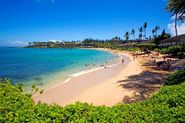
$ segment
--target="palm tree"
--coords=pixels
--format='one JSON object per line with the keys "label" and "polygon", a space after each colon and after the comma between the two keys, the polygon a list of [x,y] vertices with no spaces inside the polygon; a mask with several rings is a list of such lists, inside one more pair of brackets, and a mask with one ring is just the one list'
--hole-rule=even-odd
{"label": "palm tree", "polygon": [[135,32],[134,27],[131,31],[131,35],[133,35],[133,39],[135,40]]}
{"label": "palm tree", "polygon": [[139,39],[143,38],[142,37],[142,34],[139,34]]}
{"label": "palm tree", "polygon": [[35,46],[36,46],[37,42],[34,41],[32,44]]}
{"label": "palm tree", "polygon": [[144,30],[145,35],[144,33],[145,40],[146,38],[146,30],[148,25],[146,21],[143,26]]}
{"label": "palm tree", "polygon": [[33,45],[32,44],[32,42],[28,42],[29,46]]}
{"label": "palm tree", "polygon": [[155,34],[156,30],[154,29],[152,29],[153,38],[155,38]]}
{"label": "palm tree", "polygon": [[139,30],[140,34],[139,35],[139,39],[142,39],[143,33],[142,35],[143,31],[143,27],[140,27]]}
{"label": "palm tree", "polygon": [[113,40],[116,40],[118,43],[121,39],[121,38],[117,36],[113,38],[115,39]]}
{"label": "palm tree", "polygon": [[161,28],[158,26],[155,27],[155,31],[156,35],[155,33],[156,37],[157,37],[157,31]]}
{"label": "palm tree", "polygon": [[129,39],[129,32],[126,32],[124,36],[127,42]]}
{"label": "palm tree", "polygon": [[173,14],[171,15],[174,16],[175,16],[175,27],[176,37],[178,35],[177,28],[177,21],[180,20],[184,20],[185,18],[185,0],[168,0],[167,6],[166,9]]}

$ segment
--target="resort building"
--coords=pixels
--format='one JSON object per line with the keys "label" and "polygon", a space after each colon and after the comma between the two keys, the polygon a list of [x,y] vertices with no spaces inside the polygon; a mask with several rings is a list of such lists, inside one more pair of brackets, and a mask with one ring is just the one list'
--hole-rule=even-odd
{"label": "resort building", "polygon": [[177,45],[185,45],[185,34],[177,36],[170,38],[166,39],[161,41],[159,46],[162,47],[172,46]]}

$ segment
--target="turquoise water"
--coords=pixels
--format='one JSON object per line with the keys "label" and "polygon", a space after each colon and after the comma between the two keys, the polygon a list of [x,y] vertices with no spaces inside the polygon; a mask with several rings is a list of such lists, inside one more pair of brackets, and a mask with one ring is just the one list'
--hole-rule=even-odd
{"label": "turquoise water", "polygon": [[36,84],[38,86],[46,86],[46,85],[64,81],[68,78],[73,74],[79,72],[83,70],[86,70],[97,67],[103,64],[111,62],[117,58],[117,56],[113,54],[108,52],[95,50],[85,49],[34,49],[24,48],[4,47],[0,47],[0,78],[7,78],[12,80],[14,84],[18,83],[22,83],[26,86],[24,87],[29,87],[33,84]]}

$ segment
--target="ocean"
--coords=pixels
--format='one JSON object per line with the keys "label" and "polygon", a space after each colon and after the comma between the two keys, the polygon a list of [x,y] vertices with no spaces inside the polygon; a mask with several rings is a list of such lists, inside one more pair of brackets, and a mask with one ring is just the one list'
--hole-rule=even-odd
{"label": "ocean", "polygon": [[52,84],[61,83],[67,82],[69,79],[80,74],[85,73],[84,71],[89,71],[101,66],[103,64],[110,64],[114,62],[118,57],[118,56],[109,52],[99,50],[87,49],[64,49],[60,48],[56,49],[52,49],[30,48],[26,48],[6,47],[0,47],[0,78],[7,78],[11,80],[12,80],[13,84],[22,83],[26,89],[31,88],[31,85],[35,84],[38,87],[42,87],[47,86]]}

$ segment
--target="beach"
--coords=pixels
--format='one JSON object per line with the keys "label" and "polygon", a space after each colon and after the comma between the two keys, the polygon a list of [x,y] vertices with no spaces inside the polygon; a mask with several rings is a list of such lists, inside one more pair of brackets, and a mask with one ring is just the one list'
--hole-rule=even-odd
{"label": "beach", "polygon": [[[80,102],[89,103],[95,105],[101,105],[112,106],[116,104],[122,103],[124,97],[132,97],[135,92],[132,90],[127,88],[123,88],[120,84],[119,82],[125,80],[130,76],[139,74],[143,71],[142,67],[140,63],[137,59],[135,61],[130,53],[122,51],[110,51],[116,53],[120,56],[123,56],[117,62],[117,64],[109,67],[104,68],[89,72],[73,78],[68,81],[64,84],[59,84],[45,89],[43,94],[37,94],[33,96],[34,101],[36,102],[40,101],[44,103],[50,104],[54,104],[55,103],[59,105],[64,106],[70,104],[72,104],[78,101]],[[124,58],[124,63],[123,65],[121,60]],[[97,49],[100,50],[105,50],[103,49]]]}

